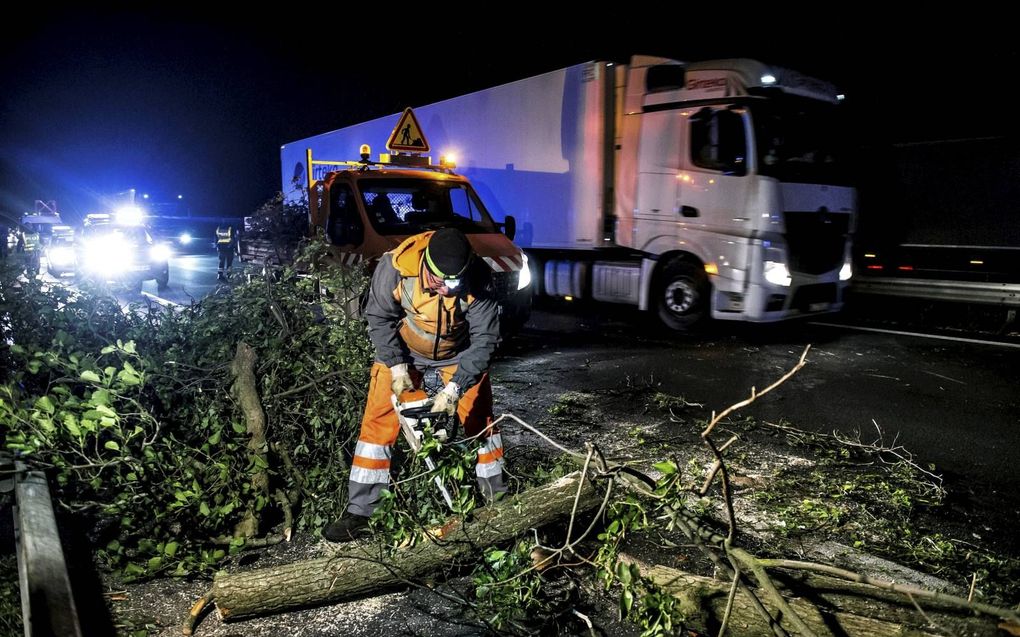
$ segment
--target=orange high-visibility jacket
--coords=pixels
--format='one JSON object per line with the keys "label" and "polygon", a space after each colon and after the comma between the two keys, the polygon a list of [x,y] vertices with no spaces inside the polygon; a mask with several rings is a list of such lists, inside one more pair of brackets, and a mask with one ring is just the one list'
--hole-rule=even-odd
{"label": "orange high-visibility jacket", "polygon": [[377,360],[389,366],[401,363],[413,363],[412,354],[428,360],[444,361],[459,355],[459,367],[452,380],[464,389],[475,384],[488,368],[492,353],[499,340],[498,307],[482,287],[488,274],[484,262],[476,261],[473,276],[466,276],[466,290],[454,297],[443,297],[424,288],[421,278],[424,251],[433,232],[426,232],[407,239],[393,250],[384,254],[375,270],[364,313],[376,352]]}

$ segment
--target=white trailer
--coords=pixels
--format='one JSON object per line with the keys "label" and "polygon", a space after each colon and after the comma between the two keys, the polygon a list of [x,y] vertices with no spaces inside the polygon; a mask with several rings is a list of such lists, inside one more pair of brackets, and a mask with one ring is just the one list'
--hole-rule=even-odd
{"label": "white trailer", "polygon": [[[516,219],[516,243],[528,252],[536,294],[630,304],[655,312],[673,329],[687,329],[705,317],[762,322],[840,310],[850,275],[850,246],[856,194],[846,183],[841,160],[839,105],[842,98],[828,83],[747,59],[692,63],[636,55],[628,65],[589,62],[414,109],[434,151],[455,156],[460,173],[468,177],[497,222],[511,215]],[[307,147],[317,156],[356,157],[362,143],[381,149],[397,121],[395,114],[288,144],[281,149],[284,191],[293,200],[306,192],[304,160]]]}

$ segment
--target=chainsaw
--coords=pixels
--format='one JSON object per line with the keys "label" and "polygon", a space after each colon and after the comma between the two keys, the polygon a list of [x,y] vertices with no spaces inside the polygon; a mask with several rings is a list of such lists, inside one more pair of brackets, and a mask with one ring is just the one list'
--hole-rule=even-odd
{"label": "chainsaw", "polygon": [[[432,426],[434,437],[444,443],[448,437],[446,429],[437,427],[448,415],[431,411],[433,401],[422,390],[405,391],[401,396],[403,402],[399,401],[395,395],[391,397],[402,433],[413,453],[417,454],[421,449],[425,426]],[[435,475],[433,479],[450,510],[455,512],[452,497],[439,475]],[[434,472],[436,467],[430,456],[426,455],[423,460],[429,471]]]}

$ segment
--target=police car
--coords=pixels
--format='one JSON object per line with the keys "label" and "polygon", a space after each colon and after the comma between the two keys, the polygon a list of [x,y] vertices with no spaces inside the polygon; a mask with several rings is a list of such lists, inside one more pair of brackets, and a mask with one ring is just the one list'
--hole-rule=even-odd
{"label": "police car", "polygon": [[93,280],[126,282],[139,290],[146,279],[154,279],[159,290],[166,289],[169,279],[169,262],[172,252],[168,244],[155,241],[144,226],[141,210],[135,207],[127,207],[114,214],[90,214],[86,216],[80,239],[77,243],[76,250],[79,275]]}

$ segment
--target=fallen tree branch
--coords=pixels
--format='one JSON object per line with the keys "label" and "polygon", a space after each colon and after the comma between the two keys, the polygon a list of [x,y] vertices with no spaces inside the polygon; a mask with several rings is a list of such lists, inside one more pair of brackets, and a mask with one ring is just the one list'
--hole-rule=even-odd
{"label": "fallen tree branch", "polygon": [[[800,589],[794,590],[782,587],[782,595],[790,597],[788,604],[813,634],[823,637],[900,637],[905,634],[921,637],[933,637],[938,634],[969,635],[976,637],[993,637],[998,629],[990,622],[969,618],[938,618],[951,633],[933,633],[921,628],[907,629],[903,622],[914,609],[905,607],[898,612],[887,605],[869,605],[866,598],[861,599],[859,592],[846,592],[840,597],[831,590]],[[661,587],[682,602],[690,628],[714,634],[726,611],[731,583],[701,576],[662,566],[650,565],[627,555],[621,555],[621,561],[638,565],[642,575]],[[728,628],[729,634],[735,637],[758,637],[769,629],[759,612],[752,607],[746,593],[739,589],[734,596]],[[767,595],[766,602],[770,616],[783,616]]]}
{"label": "fallen tree branch", "polygon": [[[479,548],[508,541],[537,527],[569,515],[577,498],[577,511],[586,511],[599,505],[601,498],[579,472],[476,510],[471,521],[453,517],[436,534],[441,536],[442,542],[424,542],[384,555],[378,545],[361,543],[349,545],[332,555],[281,566],[238,573],[216,575],[210,594],[221,619],[234,620],[275,613],[300,607],[333,603],[393,588],[405,580],[427,575],[433,576]],[[584,482],[578,498],[578,484]]]}
{"label": "fallen tree branch", "polygon": [[[265,427],[265,417],[258,394],[256,378],[254,374],[256,355],[254,349],[242,341],[238,343],[235,356],[231,366],[231,372],[235,379],[231,390],[245,417],[246,427],[249,437],[248,448],[252,463],[258,469],[252,472],[251,481],[254,495],[268,498],[269,493],[268,458],[268,449]],[[258,535],[258,519],[253,505],[249,504],[248,508],[243,518],[235,528],[234,536],[252,538]]]}

